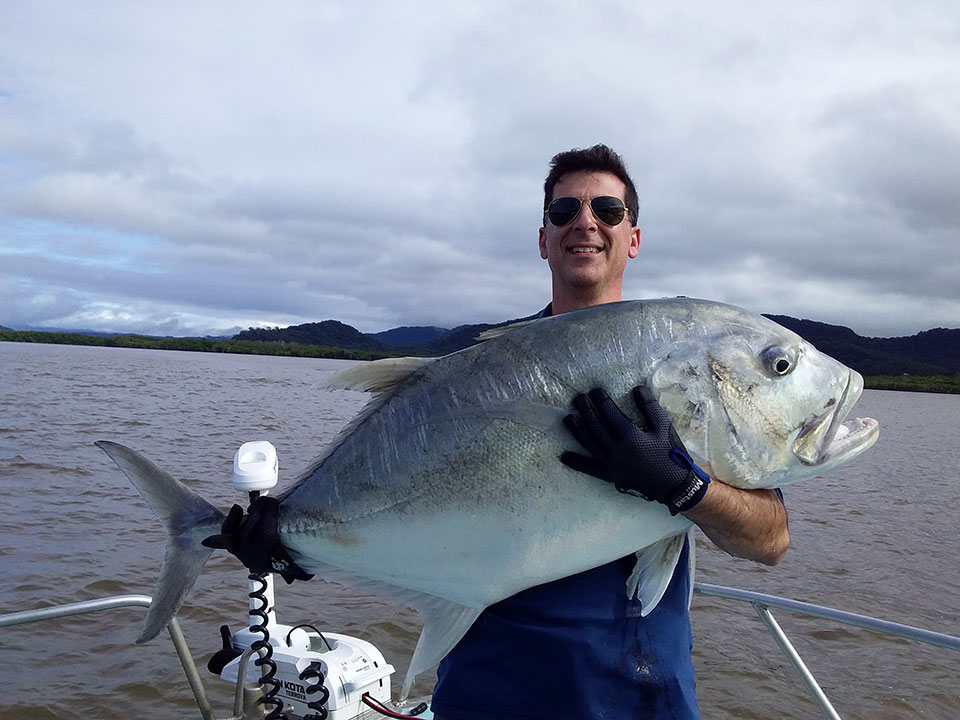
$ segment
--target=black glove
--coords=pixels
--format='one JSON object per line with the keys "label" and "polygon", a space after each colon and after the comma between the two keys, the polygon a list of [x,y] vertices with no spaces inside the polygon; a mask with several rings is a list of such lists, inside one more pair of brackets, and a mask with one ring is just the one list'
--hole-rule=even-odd
{"label": "black glove", "polygon": [[253,573],[279,573],[288,584],[296,580],[308,580],[313,577],[296,565],[280,542],[278,527],[278,500],[272,496],[261,495],[252,502],[245,517],[241,506],[234,505],[226,517],[220,533],[206,538],[201,542],[206,547],[224,549],[233,554]]}
{"label": "black glove", "polygon": [[632,392],[644,424],[638,425],[625,415],[601,388],[593,389],[588,395],[578,394],[572,402],[576,412],[565,417],[564,424],[575,438],[593,457],[567,451],[560,455],[560,461],[571,468],[613,483],[619,491],[662,503],[667,506],[673,515],[691,509],[700,501],[706,492],[710,479],[689,457],[668,416],[647,387],[638,385]]}

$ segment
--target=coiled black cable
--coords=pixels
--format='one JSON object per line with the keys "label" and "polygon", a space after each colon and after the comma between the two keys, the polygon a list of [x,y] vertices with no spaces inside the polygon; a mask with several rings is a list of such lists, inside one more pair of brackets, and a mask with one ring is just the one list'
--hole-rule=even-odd
{"label": "coiled black cable", "polygon": [[252,607],[249,612],[259,619],[259,623],[250,627],[250,632],[262,633],[262,638],[251,643],[251,648],[259,655],[254,662],[257,667],[265,668],[259,682],[262,687],[267,686],[258,702],[259,704],[273,707],[265,716],[265,720],[285,720],[285,716],[282,712],[284,703],[281,699],[275,697],[280,690],[280,682],[274,678],[277,671],[277,664],[272,660],[273,650],[269,642],[268,619],[268,601],[263,591],[268,587],[265,577],[266,573],[251,573],[247,579],[258,583],[259,587],[249,593],[249,597],[260,602],[259,607]]}
{"label": "coiled black cable", "polygon": [[304,716],[303,720],[327,720],[328,716],[327,703],[330,694],[324,683],[324,677],[321,662],[314,661],[299,674],[299,679],[305,682],[314,680],[313,684],[306,684],[305,691],[306,695],[320,694],[317,698],[307,703],[307,707],[316,712]]}

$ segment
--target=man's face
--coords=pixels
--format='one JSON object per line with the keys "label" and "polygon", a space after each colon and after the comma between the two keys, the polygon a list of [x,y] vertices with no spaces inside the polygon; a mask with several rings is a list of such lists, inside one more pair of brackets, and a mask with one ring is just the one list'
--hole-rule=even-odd
{"label": "man's face", "polygon": [[628,212],[621,223],[613,227],[603,224],[593,214],[589,201],[596,196],[614,196],[624,201],[626,188],[624,183],[614,175],[604,172],[577,172],[563,175],[554,187],[551,200],[561,197],[571,196],[580,198],[583,202],[579,215],[567,225],[556,227],[548,219],[545,226],[540,229],[539,244],[541,257],[547,260],[552,271],[554,285],[575,291],[608,292],[615,289],[618,294],[627,260],[638,255],[640,240],[640,229],[633,226],[636,221]]}

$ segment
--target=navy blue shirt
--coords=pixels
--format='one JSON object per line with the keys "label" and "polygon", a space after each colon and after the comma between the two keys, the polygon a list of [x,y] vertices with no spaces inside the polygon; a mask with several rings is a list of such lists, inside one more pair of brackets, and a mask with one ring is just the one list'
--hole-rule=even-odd
{"label": "navy blue shirt", "polygon": [[691,656],[692,638],[688,609],[690,593],[687,540],[667,591],[655,609],[645,618],[640,616],[640,602],[627,596],[626,582],[634,564],[634,555],[573,576],[531,588],[486,609],[440,665],[431,708],[436,715],[455,720],[622,720],[659,719],[682,720],[699,718]]}

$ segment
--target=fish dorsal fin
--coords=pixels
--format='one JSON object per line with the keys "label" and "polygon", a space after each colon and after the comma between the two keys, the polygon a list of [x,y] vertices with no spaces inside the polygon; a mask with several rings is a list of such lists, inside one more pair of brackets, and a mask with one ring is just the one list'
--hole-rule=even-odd
{"label": "fish dorsal fin", "polygon": [[327,386],[332,389],[350,389],[371,392],[377,395],[388,394],[415,373],[434,360],[434,358],[408,357],[388,358],[360,364],[337,373],[328,381]]}
{"label": "fish dorsal fin", "polygon": [[663,539],[641,550],[636,552],[636,562],[633,570],[627,581],[626,588],[628,596],[635,596],[641,603],[641,615],[645,617],[656,607],[666,591],[674,572],[682,550],[685,533]]}
{"label": "fish dorsal fin", "polygon": [[[384,359],[362,363],[336,373],[326,382],[325,387],[331,390],[342,389],[369,392],[374,395],[354,418],[343,428],[334,439],[298,476],[298,480],[302,480],[316,470],[345,440],[353,432],[385,404],[395,391],[436,358],[402,357]],[[294,489],[295,485],[280,495],[281,499]]]}
{"label": "fish dorsal fin", "polygon": [[479,334],[476,339],[479,341],[487,341],[493,339],[511,331],[525,327],[542,319],[541,317],[520,321],[497,327],[491,328]]}
{"label": "fish dorsal fin", "polygon": [[482,609],[467,607],[435,596],[422,596],[412,603],[425,622],[413,654],[400,693],[401,700],[407,697],[417,675],[437,665],[466,633],[482,611]]}

